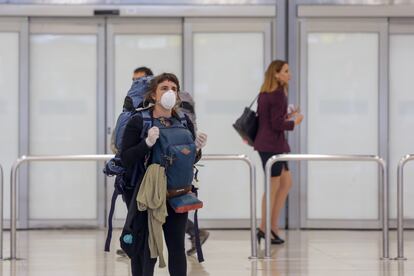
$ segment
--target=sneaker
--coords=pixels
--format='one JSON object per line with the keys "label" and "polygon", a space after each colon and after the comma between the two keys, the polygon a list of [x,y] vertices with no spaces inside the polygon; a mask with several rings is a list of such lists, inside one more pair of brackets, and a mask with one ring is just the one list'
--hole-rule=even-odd
{"label": "sneaker", "polygon": [[191,256],[195,254],[196,252],[195,238],[192,238],[191,241],[191,247],[190,249],[186,251],[187,256]]}
{"label": "sneaker", "polygon": [[209,236],[209,232],[207,230],[203,230],[203,229],[199,231],[200,233],[200,242],[202,246],[208,238]]}
{"label": "sneaker", "polygon": [[[195,254],[196,252],[195,236],[190,238],[191,242],[191,248],[186,252],[187,254],[187,256],[191,256]],[[203,245],[205,243],[209,236],[209,232],[206,230],[200,230],[200,244]]]}
{"label": "sneaker", "polygon": [[129,257],[127,255],[122,249],[118,249],[116,252],[116,254],[120,256],[121,257]]}

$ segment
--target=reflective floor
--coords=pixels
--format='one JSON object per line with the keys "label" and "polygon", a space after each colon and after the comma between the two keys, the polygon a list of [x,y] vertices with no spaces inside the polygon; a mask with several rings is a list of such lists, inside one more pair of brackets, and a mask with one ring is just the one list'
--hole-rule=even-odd
{"label": "reflective floor", "polygon": [[[209,275],[218,276],[243,276],[264,275],[268,276],[291,275],[359,275],[363,276],[374,275],[414,275],[414,232],[410,231],[406,232],[406,252],[407,261],[380,261],[381,247],[381,233],[376,231],[289,231],[282,233],[286,240],[286,244],[272,246],[272,260],[263,260],[251,261],[247,258],[250,254],[249,231],[211,231],[210,237],[203,248],[206,260],[203,264],[199,264],[195,257],[188,257],[188,275],[205,276]],[[23,260],[15,261],[0,261],[0,275],[60,276],[79,275],[97,276],[130,275],[128,259],[116,256],[117,238],[119,231],[115,231],[111,253],[103,253],[103,247],[106,233],[102,230],[39,230],[18,232],[18,247],[17,256]],[[391,232],[390,257],[396,257],[395,232]],[[5,232],[5,257],[9,257],[9,233]],[[157,269],[155,275],[168,275],[167,269]],[[258,254],[263,255],[263,242]]]}

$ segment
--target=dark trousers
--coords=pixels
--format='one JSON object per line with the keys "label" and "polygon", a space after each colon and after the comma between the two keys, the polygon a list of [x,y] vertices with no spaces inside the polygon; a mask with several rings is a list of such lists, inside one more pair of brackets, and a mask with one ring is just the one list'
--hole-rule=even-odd
{"label": "dark trousers", "polygon": [[[164,236],[168,252],[168,269],[171,276],[187,276],[187,264],[185,250],[185,234],[188,216],[188,213],[177,213],[167,204],[168,217],[166,217],[166,221],[163,227]],[[131,268],[133,276],[151,276],[154,274],[154,270],[156,259],[150,259],[148,244],[146,241],[146,247],[144,251],[139,253],[131,259]],[[125,199],[128,206],[132,198],[126,195]]]}

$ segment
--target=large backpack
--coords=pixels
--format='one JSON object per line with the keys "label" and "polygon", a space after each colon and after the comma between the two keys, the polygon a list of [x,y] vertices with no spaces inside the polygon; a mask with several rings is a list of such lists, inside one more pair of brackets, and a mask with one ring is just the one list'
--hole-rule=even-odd
{"label": "large backpack", "polygon": [[188,116],[191,121],[193,124],[195,132],[197,131],[197,126],[195,108],[195,103],[193,98],[190,93],[186,92],[180,92],[179,94],[181,102],[180,106],[180,110],[187,116]]}
{"label": "large backpack", "polygon": [[145,76],[147,77],[142,77],[134,81],[124,101],[123,110],[118,117],[114,131],[112,135],[111,143],[111,147],[116,155],[122,148],[122,141],[124,133],[125,128],[130,118],[136,113],[136,109],[141,106],[143,102],[145,94],[148,90],[149,85],[153,77],[151,76]]}
{"label": "large backpack", "polygon": [[[182,213],[195,210],[194,220],[197,255],[199,262],[203,262],[204,259],[201,247],[198,224],[197,210],[204,205],[197,197],[197,192],[193,185],[194,173],[193,169],[196,159],[196,148],[193,135],[189,130],[187,124],[187,120],[183,113],[179,112],[178,116],[167,119],[152,119],[149,110],[144,110],[139,112],[142,117],[144,126],[147,130],[153,126],[158,126],[160,133],[158,140],[152,148],[147,164],[158,164],[165,168],[165,172],[167,181],[167,198],[168,202],[175,212]],[[133,202],[129,207],[127,218],[120,238],[121,248],[126,252],[128,256],[132,257],[137,247],[137,237],[133,230],[134,219],[137,211],[136,202]],[[138,190],[135,186],[134,195],[135,199]],[[146,233],[140,233],[142,239]]]}
{"label": "large backpack", "polygon": [[[183,145],[179,145],[171,148],[172,150],[162,147],[157,147],[162,143],[157,143],[154,147],[153,152],[157,150],[157,153],[151,156],[158,156],[168,152],[172,159],[174,154],[179,154],[188,157],[186,161],[177,163],[174,167],[168,169],[170,179],[182,178],[181,170],[176,170],[173,168],[191,168],[186,171],[192,173],[186,175],[185,185],[175,185],[178,190],[185,186],[186,190],[191,190],[193,177],[192,171],[195,160],[195,150],[194,139],[187,127],[187,120],[184,114],[180,112],[178,118],[171,119],[175,122],[175,124],[173,132],[185,133],[188,135],[184,135],[184,143],[181,144],[189,143],[188,150]],[[108,230],[105,245],[105,251],[109,252],[113,226],[112,221],[118,196],[124,194],[126,188],[133,188],[132,185],[138,181],[136,179],[127,184],[124,176],[126,172],[126,168],[123,166],[120,155],[122,148],[122,143],[115,157],[107,162],[103,171],[106,176],[115,176],[114,189],[111,200],[111,205],[108,217]],[[150,107],[145,108],[138,108],[131,113],[128,119],[120,130],[124,131],[126,125],[133,116],[142,116],[143,126],[140,135],[141,138],[145,138],[149,129],[153,126],[153,120],[150,113]],[[160,140],[171,141],[171,132],[168,130],[166,136],[160,133]],[[200,208],[202,205],[193,198],[187,198],[196,207]],[[158,159],[155,158],[151,163],[165,164],[165,161]],[[160,132],[164,133],[163,126],[156,125],[160,128]],[[188,210],[188,204],[181,210],[182,211]],[[183,155],[189,150],[191,151],[187,155]],[[181,148],[182,153],[176,151]],[[170,183],[176,183],[176,181],[170,181]],[[123,112],[124,115],[128,113]],[[182,206],[184,203],[180,202]],[[161,144],[164,145],[165,141]]]}
{"label": "large backpack", "polygon": [[193,178],[194,177],[193,168],[196,156],[196,148],[192,134],[184,124],[174,117],[170,119],[154,119],[153,124],[159,128],[160,134],[158,139],[152,150],[152,157],[151,163],[159,164],[165,168],[167,179],[167,192],[168,196],[174,196],[178,194],[187,192],[191,190]]}
{"label": "large backpack", "polygon": [[[124,101],[123,110],[118,117],[111,140],[111,147],[116,156],[107,162],[103,171],[106,176],[115,176],[114,186],[114,190],[111,201],[111,205],[108,217],[108,231],[105,246],[105,251],[109,252],[111,238],[112,236],[112,220],[115,208],[116,200],[118,196],[123,194],[128,183],[125,182],[124,175],[126,173],[126,169],[122,164],[120,155],[122,150],[122,141],[126,126],[130,119],[140,110],[146,110],[146,108],[139,108],[142,104],[150,83],[153,78],[152,76],[145,76],[147,77],[142,77],[134,81],[131,86]],[[144,122],[144,126],[140,137],[144,137],[152,122],[147,119]]]}
{"label": "large backpack", "polygon": [[[123,194],[128,183],[125,182],[124,175],[126,171],[121,162],[120,153],[122,150],[122,141],[125,128],[129,120],[134,116],[141,116],[143,120],[143,125],[140,137],[143,138],[147,136],[147,131],[152,127],[153,121],[150,112],[149,107],[142,107],[142,102],[152,77],[144,77],[134,81],[124,101],[123,112],[119,115],[112,138],[112,147],[116,153],[115,157],[107,162],[103,171],[108,176],[115,176],[114,190],[111,201],[111,205],[108,217],[108,231],[105,246],[105,251],[110,252],[110,243],[112,236],[112,221],[117,197]],[[196,126],[194,108],[194,102],[190,94],[186,92],[180,92],[181,101],[181,111],[175,119],[175,123],[179,122],[178,128],[187,131],[190,135],[189,144],[194,144],[192,134],[188,131],[186,115],[191,119],[196,131]],[[194,209],[201,208],[203,204],[191,195],[177,197],[172,197],[169,199],[171,206],[185,206],[180,211],[185,212],[193,204]],[[203,257],[199,240],[197,216],[197,212],[195,213],[196,237],[198,246],[197,251],[199,260],[202,261]],[[189,188],[194,175],[188,175],[187,178],[190,185],[180,185]],[[194,164],[195,156],[194,161],[185,163],[187,167],[191,162],[191,168]],[[169,169],[170,174],[176,170]],[[165,150],[159,149],[162,153]],[[175,178],[175,176],[170,176],[170,178]],[[160,140],[164,140],[160,136]],[[180,165],[176,164],[177,168]],[[131,182],[136,184],[136,181]]]}

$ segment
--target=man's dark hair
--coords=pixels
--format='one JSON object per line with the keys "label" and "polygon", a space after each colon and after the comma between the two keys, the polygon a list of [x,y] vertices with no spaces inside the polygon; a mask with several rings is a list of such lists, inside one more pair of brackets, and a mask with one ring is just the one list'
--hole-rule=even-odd
{"label": "man's dark hair", "polygon": [[146,76],[152,76],[154,75],[152,71],[152,70],[147,67],[139,67],[134,70],[134,74],[137,73],[142,72],[146,74]]}

